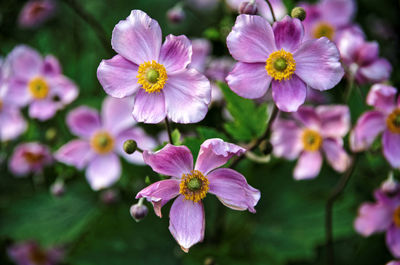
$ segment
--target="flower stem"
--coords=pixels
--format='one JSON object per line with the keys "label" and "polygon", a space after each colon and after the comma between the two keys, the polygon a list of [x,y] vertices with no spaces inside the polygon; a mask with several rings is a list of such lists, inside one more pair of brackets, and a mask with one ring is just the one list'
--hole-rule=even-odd
{"label": "flower stem", "polygon": [[348,82],[345,96],[345,102],[348,103],[350,98],[353,91],[354,83],[354,79],[355,79],[354,75],[350,73],[348,78]]}
{"label": "flower stem", "polygon": [[173,144],[173,141],[171,131],[170,125],[167,116],[165,119],[165,123],[168,135],[170,145],[171,144]]}
{"label": "flower stem", "polygon": [[333,237],[333,206],[335,202],[340,196],[343,191],[347,185],[353,173],[358,159],[358,155],[352,155],[352,164],[350,167],[340,179],[338,183],[329,196],[326,204],[325,227],[326,239],[327,261],[327,265],[334,265],[334,260]]}
{"label": "flower stem", "polygon": [[[275,104],[270,117],[271,118],[269,118],[266,130],[262,136],[260,137],[252,144],[247,148],[247,151],[254,151],[261,143],[264,139],[269,138],[271,132],[272,126],[273,123],[277,116],[279,112],[279,109],[278,109]],[[239,157],[238,157],[231,163],[230,167],[232,168],[236,167],[239,162],[246,156],[243,155]],[[269,153],[272,152],[272,149],[270,149]],[[265,155],[269,154],[267,153],[268,154],[263,154]]]}
{"label": "flower stem", "polygon": [[267,3],[270,9],[272,15],[273,21],[274,22],[278,21],[277,20],[272,6],[269,0],[266,0]]}

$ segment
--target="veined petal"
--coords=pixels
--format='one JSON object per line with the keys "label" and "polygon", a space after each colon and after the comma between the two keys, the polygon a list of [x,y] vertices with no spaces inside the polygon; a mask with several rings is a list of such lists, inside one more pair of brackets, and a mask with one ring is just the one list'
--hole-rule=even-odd
{"label": "veined petal", "polygon": [[384,131],[383,136],[382,142],[383,144],[383,152],[385,157],[389,162],[393,168],[399,168],[400,166],[400,134],[398,133],[394,133],[390,132],[388,129]]}
{"label": "veined petal", "polygon": [[323,161],[321,152],[319,151],[312,152],[304,151],[300,156],[294,171],[294,177],[296,180],[311,179],[316,177],[319,173],[322,165],[322,161]]}
{"label": "veined petal", "polygon": [[275,102],[277,107],[281,110],[287,112],[292,112],[297,111],[300,106],[305,102],[307,88],[305,83],[299,78],[294,74],[291,79],[287,80],[277,81],[276,80],[272,81],[272,96]]}
{"label": "veined petal", "polygon": [[185,69],[191,61],[192,53],[192,46],[190,41],[187,37],[183,35],[177,36],[171,34],[166,37],[166,39],[161,48],[161,51],[159,61],[166,69],[168,73],[170,73]]}
{"label": "veined petal", "polygon": [[352,150],[356,152],[363,151],[367,149],[373,142],[376,137],[384,130],[386,126],[384,114],[378,111],[368,111],[361,116],[358,120],[355,127],[352,131],[350,135],[350,145]]}
{"label": "veined petal", "polygon": [[165,97],[163,92],[147,93],[144,89],[140,89],[136,95],[135,98],[133,112],[133,116],[137,122],[151,123],[153,124],[161,122],[166,116]]}
{"label": "veined petal", "polygon": [[93,158],[94,154],[91,149],[89,142],[82,140],[72,140],[64,145],[56,152],[55,156],[56,160],[66,164],[74,166],[78,169],[83,169],[92,158]]}
{"label": "veined petal", "polygon": [[96,156],[93,160],[89,162],[86,172],[86,177],[92,189],[97,191],[98,190],[109,187],[119,180],[121,172],[121,166],[120,161],[117,155],[113,153],[110,153],[106,155],[100,155]]}
{"label": "veined petal", "polygon": [[292,18],[286,15],[282,20],[274,23],[273,28],[276,44],[277,49],[283,49],[289,52],[294,52],[300,45],[303,39],[304,35],[304,29],[302,24],[300,20],[296,18]]}
{"label": "veined petal", "polygon": [[67,116],[67,124],[71,132],[75,135],[86,139],[90,137],[93,133],[101,127],[101,123],[100,118],[98,112],[94,109],[85,106],[81,106],[69,112]]}

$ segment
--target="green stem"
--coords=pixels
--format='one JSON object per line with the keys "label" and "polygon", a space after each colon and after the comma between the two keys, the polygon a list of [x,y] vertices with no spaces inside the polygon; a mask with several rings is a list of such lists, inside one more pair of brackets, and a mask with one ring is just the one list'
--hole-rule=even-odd
{"label": "green stem", "polygon": [[278,21],[277,20],[272,6],[269,0],[266,0],[267,3],[270,9],[272,15],[273,21],[274,22]]}
{"label": "green stem", "polygon": [[173,144],[173,141],[171,131],[170,124],[167,117],[165,119],[165,123],[168,135],[170,145],[171,144]]}
{"label": "green stem", "polygon": [[348,79],[348,83],[345,96],[345,102],[348,103],[350,98],[353,91],[355,78],[353,74],[350,73]]}

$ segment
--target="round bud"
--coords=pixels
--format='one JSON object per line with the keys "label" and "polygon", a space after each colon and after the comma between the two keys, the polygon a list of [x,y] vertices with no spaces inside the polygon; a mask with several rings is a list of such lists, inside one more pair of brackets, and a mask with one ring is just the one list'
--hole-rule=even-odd
{"label": "round bud", "polygon": [[123,147],[124,151],[128,154],[130,154],[134,153],[137,149],[137,145],[136,141],[129,139],[131,140],[126,140],[123,145]]}
{"label": "round bud", "polygon": [[291,16],[294,18],[298,18],[299,20],[304,21],[306,17],[306,10],[305,12],[304,8],[300,7],[296,7],[294,8],[293,8],[291,12]]}
{"label": "round bud", "polygon": [[381,190],[385,193],[391,195],[391,194],[395,194],[400,190],[400,186],[398,181],[395,178],[394,180],[393,172],[390,172],[390,173],[388,177],[381,185]]}
{"label": "round bud", "polygon": [[133,219],[137,222],[141,221],[143,219],[147,216],[148,212],[148,208],[144,205],[139,203],[132,205],[130,209],[130,213]]}
{"label": "round bud", "polygon": [[167,17],[170,22],[176,24],[182,22],[185,18],[185,13],[183,9],[180,5],[178,5],[172,8],[167,11]]}
{"label": "round bud", "polygon": [[56,181],[50,186],[50,190],[51,194],[57,197],[61,197],[65,192],[65,186],[63,181]]}
{"label": "round bud", "polygon": [[57,134],[57,130],[54,128],[50,128],[45,132],[45,136],[46,140],[51,141],[53,141],[55,138]]}
{"label": "round bud", "polygon": [[241,3],[239,7],[239,13],[241,14],[256,15],[257,13],[257,3],[256,5],[255,1],[245,1]]}
{"label": "round bud", "polygon": [[100,197],[101,201],[105,204],[112,204],[117,202],[119,198],[119,194],[117,190],[113,189],[109,189],[101,192]]}

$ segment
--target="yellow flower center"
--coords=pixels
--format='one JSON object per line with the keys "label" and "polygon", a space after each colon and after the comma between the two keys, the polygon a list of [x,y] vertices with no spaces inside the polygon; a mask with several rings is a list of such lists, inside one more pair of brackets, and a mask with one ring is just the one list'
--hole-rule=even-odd
{"label": "yellow flower center", "polygon": [[332,41],[335,34],[335,29],[330,23],[324,22],[318,22],[314,27],[312,31],[312,34],[314,38],[326,37]]}
{"label": "yellow flower center", "polygon": [[184,174],[182,175],[182,179],[180,185],[180,194],[184,195],[185,199],[188,200],[192,200],[193,202],[197,202],[203,199],[206,195],[208,191],[209,187],[209,182],[206,176],[203,175],[200,171],[196,170],[192,170],[189,174]]}
{"label": "yellow flower center", "polygon": [[165,67],[161,64],[160,64],[153,60],[153,61],[146,62],[139,65],[138,74],[136,77],[138,78],[138,83],[140,83],[145,91],[148,93],[160,92],[164,87],[167,80],[167,73]]}
{"label": "yellow flower center", "polygon": [[23,156],[28,163],[29,164],[36,164],[42,162],[45,156],[43,154],[39,153],[35,153],[27,151],[27,152],[24,153]]}
{"label": "yellow flower center", "polygon": [[31,79],[28,85],[29,90],[33,98],[39,99],[43,99],[48,95],[49,91],[49,87],[47,83],[44,78],[40,77],[34,77],[36,78]]}
{"label": "yellow flower center", "polygon": [[388,128],[392,133],[396,133],[400,134],[400,108],[397,108],[388,116],[386,121],[387,123]]}
{"label": "yellow flower center", "polygon": [[280,51],[276,51],[270,54],[266,62],[266,64],[265,68],[268,74],[276,80],[277,80],[281,81],[283,79],[287,80],[291,78],[296,69],[296,63],[294,59],[292,54],[281,49]]}
{"label": "yellow flower center", "polygon": [[398,227],[400,227],[400,206],[398,206],[394,212],[393,216],[393,220],[394,224]]}
{"label": "yellow flower center", "polygon": [[115,143],[113,138],[109,133],[102,131],[95,133],[93,137],[91,138],[90,143],[91,147],[99,154],[105,154],[110,152],[113,148]]}
{"label": "yellow flower center", "polygon": [[322,139],[321,135],[317,132],[313,130],[309,129],[305,129],[302,134],[302,140],[303,146],[306,151],[316,151],[321,147],[322,143]]}

